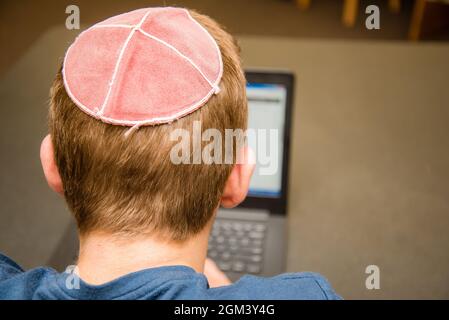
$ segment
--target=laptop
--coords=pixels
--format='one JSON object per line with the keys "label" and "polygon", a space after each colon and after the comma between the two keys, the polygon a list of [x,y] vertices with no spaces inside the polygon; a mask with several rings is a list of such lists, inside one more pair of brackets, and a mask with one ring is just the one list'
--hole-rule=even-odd
{"label": "laptop", "polygon": [[[294,75],[288,72],[274,71],[262,71],[246,70],[248,106],[249,115],[248,128],[266,135],[266,139],[259,139],[257,135],[248,137],[248,145],[255,151],[257,160],[255,171],[251,180],[248,196],[244,202],[236,208],[230,209],[220,208],[209,239],[208,256],[216,262],[219,268],[227,274],[231,280],[235,281],[244,274],[250,274],[262,276],[270,276],[285,272],[287,247],[286,226],[288,177],[292,111],[294,80]],[[279,134],[271,135],[273,129]]]}

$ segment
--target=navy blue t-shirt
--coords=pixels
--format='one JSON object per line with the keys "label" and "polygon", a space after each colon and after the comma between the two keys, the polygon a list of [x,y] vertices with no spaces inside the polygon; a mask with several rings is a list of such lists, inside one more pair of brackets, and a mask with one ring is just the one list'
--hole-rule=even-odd
{"label": "navy blue t-shirt", "polygon": [[187,299],[204,300],[217,299],[230,300],[251,299],[249,300],[270,299],[341,299],[331,287],[327,280],[315,273],[290,273],[268,278],[249,276],[244,276],[238,281],[231,285],[217,288],[210,288],[205,276],[186,266],[173,266],[153,268],[131,273],[110,282],[100,285],[90,285],[70,273],[60,273],[50,268],[38,268],[26,271],[6,256],[0,254],[0,299],[81,299],[85,300],[96,299],[108,300],[113,299]]}

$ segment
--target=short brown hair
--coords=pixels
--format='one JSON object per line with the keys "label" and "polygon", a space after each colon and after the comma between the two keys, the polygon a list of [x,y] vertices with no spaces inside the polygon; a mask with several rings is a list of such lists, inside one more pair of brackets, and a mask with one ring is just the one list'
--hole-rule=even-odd
{"label": "short brown hair", "polygon": [[123,134],[130,128],[106,124],[87,115],[78,108],[66,94],[60,69],[51,89],[51,99],[49,115],[49,127],[55,152],[55,159],[63,182],[65,199],[75,217],[81,234],[97,231],[126,235],[155,234],[179,241],[184,240],[202,230],[210,219],[219,202],[227,179],[232,169],[232,164],[187,164],[175,165],[170,160],[170,151],[175,143],[169,139],[170,132],[178,128],[192,131],[193,121],[201,121],[202,130],[213,128],[217,129],[224,135],[225,129],[246,129],[247,121],[247,106],[245,90],[245,80],[241,65],[238,46],[233,37],[229,34],[216,22],[210,18],[194,11],[190,11],[192,16],[213,36],[220,48],[223,62],[223,75],[220,84],[220,93],[212,97],[205,105],[194,112],[169,124],[142,127],[125,139]]}

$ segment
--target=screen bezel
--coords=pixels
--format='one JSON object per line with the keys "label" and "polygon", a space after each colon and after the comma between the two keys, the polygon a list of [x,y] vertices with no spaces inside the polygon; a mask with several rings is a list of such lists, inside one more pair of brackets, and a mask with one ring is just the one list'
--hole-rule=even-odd
{"label": "screen bezel", "polygon": [[238,206],[243,208],[260,209],[268,210],[273,214],[286,215],[287,211],[288,184],[289,168],[290,145],[291,135],[291,126],[293,99],[294,74],[290,72],[278,72],[247,70],[245,72],[246,79],[248,83],[273,84],[278,84],[284,86],[286,89],[286,104],[285,115],[284,138],[284,144],[282,158],[282,172],[281,193],[280,197],[273,198],[265,197],[257,197],[248,195],[244,201]]}

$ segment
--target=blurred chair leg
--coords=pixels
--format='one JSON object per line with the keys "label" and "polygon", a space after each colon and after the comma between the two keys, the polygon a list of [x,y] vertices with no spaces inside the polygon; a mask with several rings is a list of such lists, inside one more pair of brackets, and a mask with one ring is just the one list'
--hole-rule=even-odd
{"label": "blurred chair leg", "polygon": [[399,13],[401,8],[401,0],[389,0],[388,3],[389,10],[394,13]]}
{"label": "blurred chair leg", "polygon": [[426,0],[415,0],[415,3],[412,15],[411,22],[409,30],[409,34],[408,36],[409,40],[415,41],[419,40],[421,32],[423,18],[426,4]]}
{"label": "blurred chair leg", "polygon": [[353,27],[355,24],[356,19],[358,11],[359,1],[360,0],[344,0],[344,5],[343,9],[342,22],[345,26],[349,27]]}
{"label": "blurred chair leg", "polygon": [[311,0],[296,0],[297,5],[299,8],[304,10],[309,8],[311,3]]}

